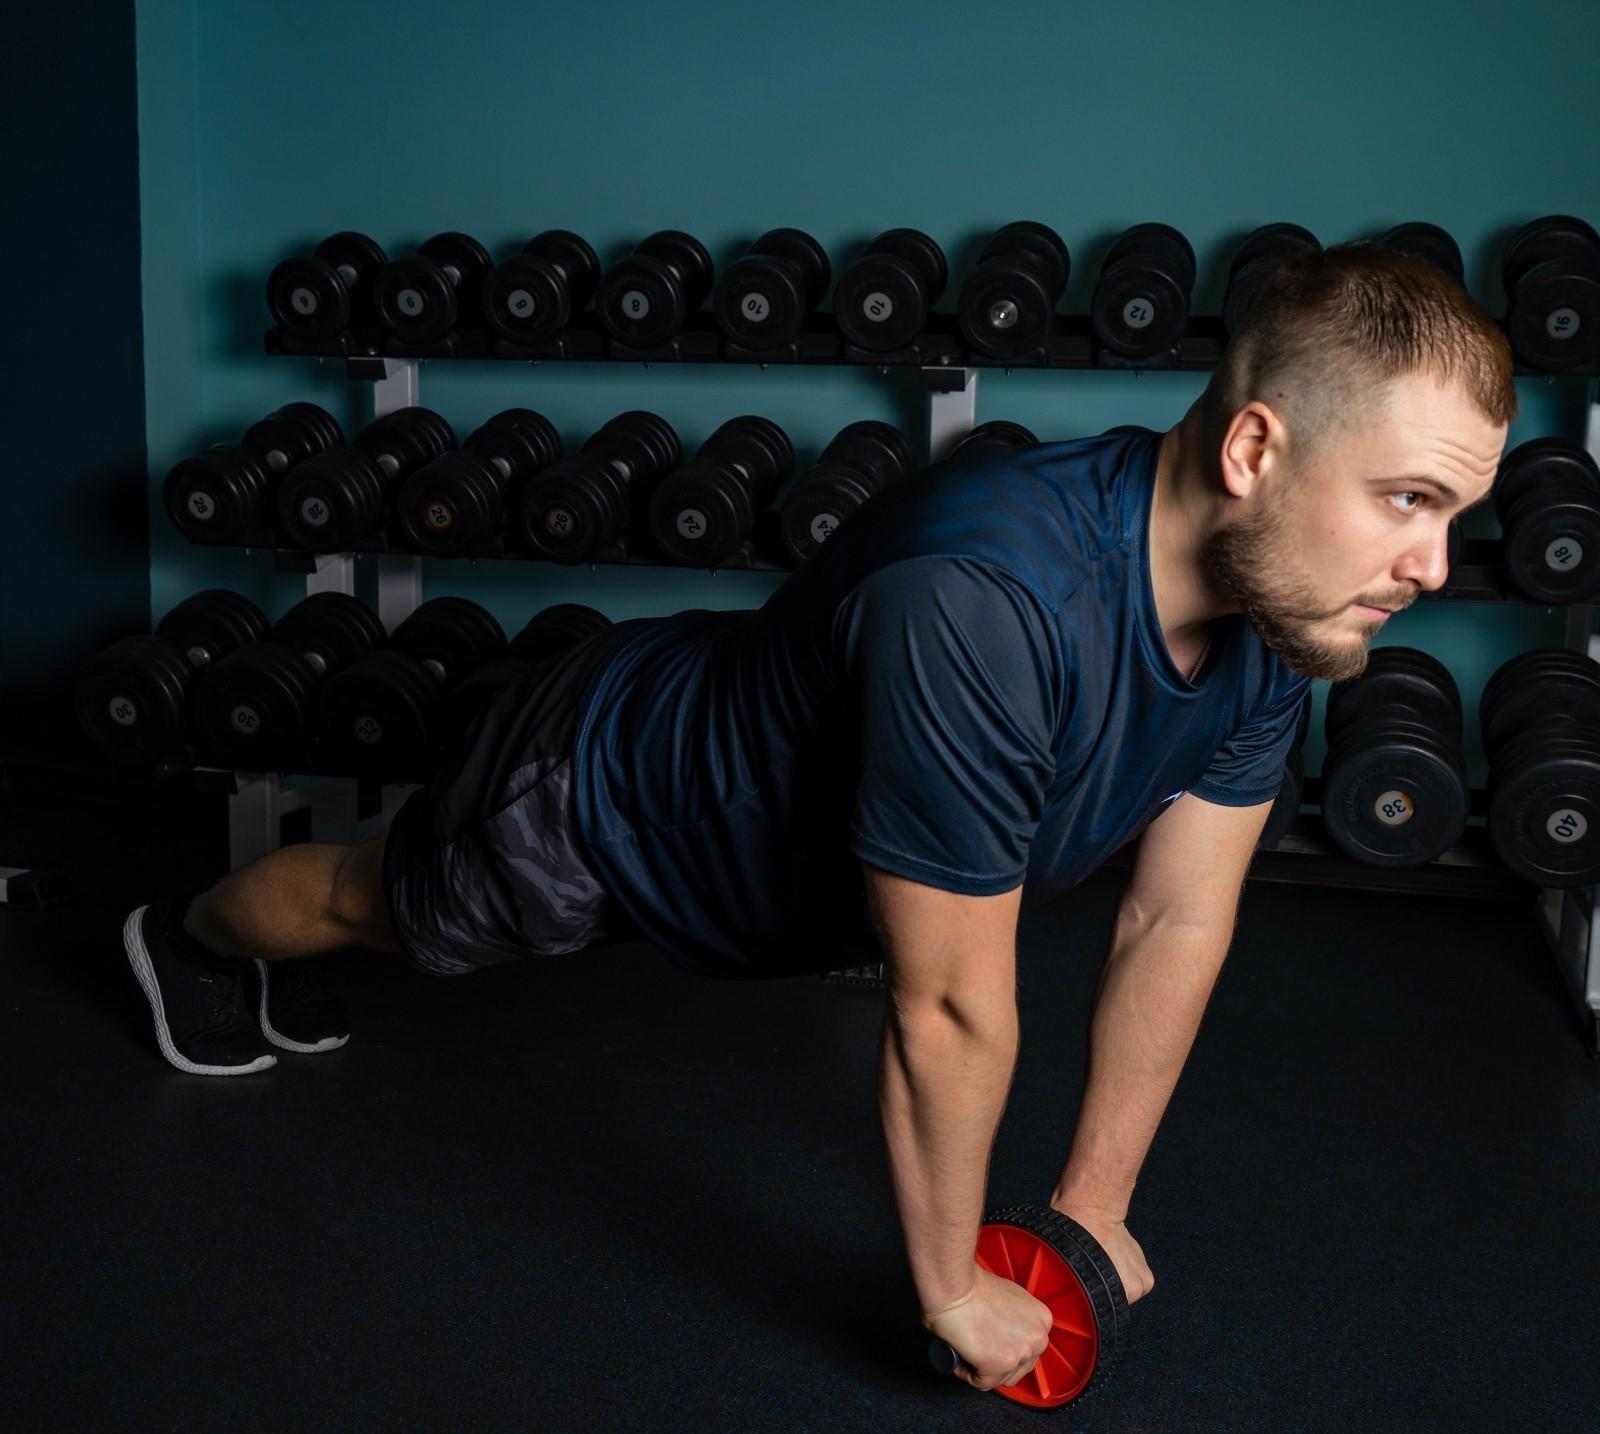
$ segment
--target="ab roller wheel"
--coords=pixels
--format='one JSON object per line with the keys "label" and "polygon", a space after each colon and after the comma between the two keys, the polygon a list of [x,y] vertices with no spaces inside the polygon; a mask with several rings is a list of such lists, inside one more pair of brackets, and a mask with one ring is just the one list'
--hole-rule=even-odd
{"label": "ab roller wheel", "polygon": [[[1054,1319],[1048,1346],[1029,1373],[1015,1385],[999,1386],[994,1392],[1011,1401],[1037,1408],[1054,1408],[1083,1398],[1122,1357],[1130,1314],[1120,1277],[1102,1246],[1081,1225],[1051,1207],[1015,1206],[989,1213],[980,1231],[976,1259],[982,1269],[1018,1284],[1051,1309]],[[929,1346],[930,1361],[940,1373],[953,1374],[959,1358],[952,1347],[936,1337]]]}

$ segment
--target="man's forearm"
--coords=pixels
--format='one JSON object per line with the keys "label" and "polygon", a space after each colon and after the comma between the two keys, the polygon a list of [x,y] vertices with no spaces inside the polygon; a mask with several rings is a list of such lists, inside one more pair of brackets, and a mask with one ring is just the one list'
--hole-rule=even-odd
{"label": "man's forearm", "polygon": [[1137,1177],[1184,1065],[1231,942],[1231,932],[1157,923],[1144,928],[1120,922],[1098,986],[1090,1036],[1085,1090],[1070,1154],[1052,1197],[1053,1204],[1082,1204],[1124,1219]]}
{"label": "man's forearm", "polygon": [[932,1009],[909,1021],[898,1018],[890,1007],[883,1024],[880,1057],[880,1105],[892,1180],[916,1291],[925,1312],[941,1308],[964,1295],[975,1280],[975,1256],[990,1156],[1015,1064],[1019,1037],[1015,1022],[979,1029]]}

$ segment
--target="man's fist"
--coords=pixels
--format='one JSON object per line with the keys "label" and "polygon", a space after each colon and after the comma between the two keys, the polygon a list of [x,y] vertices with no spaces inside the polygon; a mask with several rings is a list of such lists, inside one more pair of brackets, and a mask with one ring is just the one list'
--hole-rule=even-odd
{"label": "man's fist", "polygon": [[1154,1289],[1154,1277],[1141,1247],[1127,1229],[1125,1222],[1108,1212],[1077,1204],[1052,1201],[1051,1207],[1077,1222],[1097,1240],[1114,1264],[1122,1283],[1127,1303],[1131,1306]]}

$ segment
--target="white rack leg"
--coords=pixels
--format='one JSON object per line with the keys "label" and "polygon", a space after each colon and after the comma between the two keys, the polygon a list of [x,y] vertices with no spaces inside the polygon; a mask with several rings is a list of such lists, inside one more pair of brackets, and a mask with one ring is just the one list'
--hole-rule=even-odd
{"label": "white rack leg", "polygon": [[384,359],[384,377],[373,381],[374,419],[399,409],[419,405],[419,361],[414,359]]}
{"label": "white rack leg", "polygon": [[277,848],[280,841],[279,823],[280,779],[277,773],[251,774],[241,773],[236,775],[235,791],[229,796],[229,871],[237,871]]}
{"label": "white rack leg", "polygon": [[325,592],[337,592],[352,596],[356,596],[356,568],[354,555],[349,553],[316,555],[316,568],[306,576],[307,596]]}
{"label": "white rack leg", "polygon": [[[975,425],[979,371],[975,369],[923,370],[924,383],[929,389],[929,462],[939,462]],[[945,387],[946,383],[959,375],[961,387]]]}

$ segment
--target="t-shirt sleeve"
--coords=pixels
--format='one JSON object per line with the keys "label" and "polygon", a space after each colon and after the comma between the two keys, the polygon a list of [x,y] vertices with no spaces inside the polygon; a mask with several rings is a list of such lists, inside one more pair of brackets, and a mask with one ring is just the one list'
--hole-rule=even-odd
{"label": "t-shirt sleeve", "polygon": [[859,712],[860,772],[849,824],[850,848],[856,856],[887,871],[944,890],[973,895],[996,895],[1021,885],[1054,766],[1054,740],[1063,697],[1062,662],[1052,616],[1042,601],[1003,569],[969,557],[925,556],[894,563],[863,580],[841,607],[835,636]]}
{"label": "t-shirt sleeve", "polygon": [[1294,746],[1301,712],[1310,688],[1310,679],[1294,674],[1276,658],[1272,661],[1272,679],[1264,683],[1264,696],[1225,741],[1202,776],[1189,790],[1204,800],[1226,806],[1249,806],[1271,801],[1279,794],[1290,749]]}

